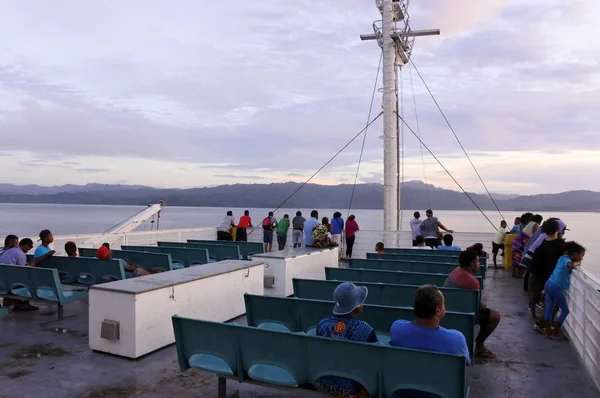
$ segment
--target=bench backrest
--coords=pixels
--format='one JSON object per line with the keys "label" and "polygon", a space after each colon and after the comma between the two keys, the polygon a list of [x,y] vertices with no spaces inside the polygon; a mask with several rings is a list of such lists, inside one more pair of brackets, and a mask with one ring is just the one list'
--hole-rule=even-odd
{"label": "bench backrest", "polygon": [[[334,301],[275,297],[244,294],[248,326],[256,327],[263,323],[278,323],[284,325],[293,332],[307,332],[311,329],[316,327],[321,320],[332,315],[332,311],[334,307]],[[413,309],[409,307],[400,307],[365,305],[363,311],[357,315],[357,319],[365,321],[379,333],[389,334],[392,325],[397,319],[414,320]],[[440,324],[445,328],[459,330],[465,337],[472,355],[473,351],[475,315],[448,311]]]}
{"label": "bench backrest", "polygon": [[[115,259],[123,259],[129,264],[136,264],[147,270],[155,270],[168,271],[172,270],[172,265],[171,256],[168,254],[143,252],[141,251],[111,250],[112,256]],[[79,248],[79,254],[83,257],[95,257],[96,255],[97,249],[83,248]]]}
{"label": "bench backrest", "polygon": [[214,261],[235,260],[243,259],[240,253],[240,247],[233,245],[210,244],[179,242],[162,242],[160,241],[157,243],[159,247],[174,247],[183,248],[204,249],[208,250],[209,259]]}
{"label": "bench backrest", "polygon": [[263,243],[257,242],[241,242],[225,241],[203,240],[187,240],[188,243],[197,244],[195,243],[206,244],[231,245],[237,245],[240,249],[240,253],[244,259],[249,260],[253,254],[259,254],[264,253],[264,247]]}
{"label": "bench backrest", "polygon": [[[430,250],[426,250],[403,248],[385,248],[385,255],[419,256],[419,258],[426,257],[441,257],[449,259],[449,261],[457,261],[458,256],[460,255],[460,251],[446,251]],[[483,266],[487,264],[487,254],[488,253],[484,252],[479,256],[480,262]],[[378,254],[376,253],[369,253],[372,254]]]}
{"label": "bench backrest", "polygon": [[[391,271],[344,268],[331,268],[327,267],[325,270],[326,278],[328,280],[348,281],[357,282],[386,283],[393,284],[414,285],[421,286],[427,284],[432,284],[439,287],[443,287],[450,274],[419,273],[415,272]],[[480,286],[483,286],[481,277],[477,276]]]}
{"label": "bench backrest", "polygon": [[[355,268],[379,270],[392,271],[418,272],[435,273],[440,273],[449,274],[458,266],[457,263],[452,263],[429,261],[416,261],[400,259],[381,259],[376,257],[372,257],[367,259],[351,259],[349,263],[349,268]],[[480,265],[478,275],[485,279],[485,267]]]}
{"label": "bench backrest", "polygon": [[[368,295],[365,304],[401,307],[411,307],[414,302],[414,294],[419,286],[376,283],[362,283],[361,281],[360,286],[366,286],[368,289]],[[333,299],[333,293],[335,289],[342,281],[319,280],[299,279],[295,278],[292,280],[294,291],[294,295],[299,298],[315,299],[328,301]],[[474,290],[447,288],[439,288],[444,295],[446,309],[449,311],[467,313],[474,313],[477,317],[479,306],[479,291]]]}
{"label": "bench backrest", "polygon": [[121,264],[117,259],[105,260],[101,260],[94,258],[57,256],[55,255],[44,260],[41,265],[45,268],[51,268],[59,271],[60,279],[61,283],[74,284],[79,284],[88,286],[113,281],[126,279],[125,273]]}
{"label": "bench backrest", "polygon": [[319,378],[330,375],[350,378],[362,384],[372,397],[392,397],[399,389],[418,389],[449,398],[465,398],[467,391],[465,358],[453,355],[403,349],[377,344],[337,340],[291,333],[266,330],[240,325],[210,322],[173,316],[173,324],[180,369],[184,371],[190,368],[190,359],[201,360],[204,354],[219,358],[223,361],[228,373],[243,381],[253,374],[256,379],[262,375],[259,369],[265,365],[273,366],[290,375],[298,386],[309,383],[316,383]]}
{"label": "bench backrest", "polygon": [[40,300],[57,302],[61,304],[65,304],[69,301],[64,296],[61,283],[59,279],[58,271],[54,269],[35,267],[8,265],[0,265],[0,282],[8,291],[2,293],[17,295],[23,297],[30,297],[35,300]]}
{"label": "bench backrest", "polygon": [[208,250],[200,248],[193,248],[195,249],[180,247],[169,247],[147,246],[136,246],[126,245],[121,247],[122,250],[131,251],[137,251],[155,253],[170,254],[171,256],[172,262],[177,262],[182,264],[186,267],[209,263],[209,257]]}

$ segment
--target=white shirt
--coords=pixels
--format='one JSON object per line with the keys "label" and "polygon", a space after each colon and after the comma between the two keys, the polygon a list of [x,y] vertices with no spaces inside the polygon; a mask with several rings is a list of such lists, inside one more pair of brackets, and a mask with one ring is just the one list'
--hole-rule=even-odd
{"label": "white shirt", "polygon": [[423,250],[432,250],[432,248],[428,246],[413,246],[412,249]]}
{"label": "white shirt", "polygon": [[412,239],[414,239],[418,236],[422,234],[421,227],[423,220],[414,218],[410,220],[410,227],[412,235]]}
{"label": "white shirt", "polygon": [[509,232],[507,228],[500,227],[498,230],[494,239],[494,243],[501,245],[505,243],[506,236]]}
{"label": "white shirt", "polygon": [[234,227],[235,223],[234,218],[233,216],[226,216],[223,220],[219,227],[216,229],[219,231],[226,232],[230,232],[233,225]]}

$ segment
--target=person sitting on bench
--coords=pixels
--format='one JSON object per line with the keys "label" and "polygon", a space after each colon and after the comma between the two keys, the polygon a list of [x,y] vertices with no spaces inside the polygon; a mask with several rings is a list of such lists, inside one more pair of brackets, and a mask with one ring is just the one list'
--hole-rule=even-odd
{"label": "person sitting on bench", "polygon": [[[373,343],[377,343],[378,341],[375,331],[370,325],[363,321],[354,318],[356,315],[363,311],[363,305],[367,297],[368,292],[367,288],[363,286],[359,287],[350,282],[344,282],[337,287],[334,292],[334,297],[335,305],[333,311],[333,315],[320,321],[317,327],[317,336],[328,337],[333,339],[359,341]],[[326,376],[320,378],[316,387],[319,391],[342,397],[367,397],[368,393],[361,384],[353,380],[334,376]]]}
{"label": "person sitting on bench", "polygon": [[466,365],[470,364],[469,352],[465,337],[460,331],[442,328],[440,324],[446,313],[444,295],[435,285],[425,285],[418,288],[415,294],[413,311],[415,316],[415,321],[399,320],[393,322],[390,333],[390,345],[398,347],[454,354],[466,356]]}
{"label": "person sitting on bench", "polygon": [[[0,264],[23,266],[28,266],[26,255],[33,247],[33,242],[30,238],[25,238],[20,241],[18,246],[10,248],[4,251],[0,256]],[[4,298],[3,303],[4,308],[13,305],[13,310],[17,310],[34,311],[39,309],[37,306],[31,305],[29,301],[25,301],[17,299],[8,298]]]}
{"label": "person sitting on bench", "polygon": [[[136,264],[128,264],[125,260],[121,259],[116,259],[120,261],[124,269],[127,279],[131,278],[148,275],[151,273],[143,268]],[[98,249],[97,254],[97,258],[103,260],[107,260],[112,259],[112,255],[107,242]]]}

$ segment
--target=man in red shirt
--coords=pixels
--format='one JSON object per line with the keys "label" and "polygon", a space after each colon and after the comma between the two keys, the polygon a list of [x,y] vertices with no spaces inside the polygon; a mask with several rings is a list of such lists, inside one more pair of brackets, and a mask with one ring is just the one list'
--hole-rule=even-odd
{"label": "man in red shirt", "polygon": [[240,216],[239,222],[237,228],[236,237],[236,241],[240,241],[246,242],[247,240],[247,228],[252,227],[251,218],[249,215],[249,210],[245,210],[244,214],[241,218]]}
{"label": "man in red shirt", "polygon": [[[480,290],[480,286],[479,281],[472,275],[478,271],[480,266],[478,253],[472,250],[465,250],[459,254],[459,267],[453,270],[444,284],[445,287]],[[482,302],[480,302],[479,315],[478,323],[480,327],[479,333],[476,339],[476,348],[475,355],[484,358],[495,358],[495,354],[486,348],[484,344],[485,340],[490,336],[499,324],[501,317],[498,311],[490,309]]]}

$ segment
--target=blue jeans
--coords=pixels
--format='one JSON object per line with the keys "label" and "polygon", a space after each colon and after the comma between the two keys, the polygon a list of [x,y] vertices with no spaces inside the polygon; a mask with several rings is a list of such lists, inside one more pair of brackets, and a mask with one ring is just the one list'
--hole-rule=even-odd
{"label": "blue jeans", "polygon": [[566,298],[565,291],[561,288],[549,280],[545,284],[546,301],[545,316],[545,320],[548,321],[552,320],[552,314],[556,303],[560,309],[560,315],[555,322],[562,324],[565,320],[569,313],[569,310]]}

